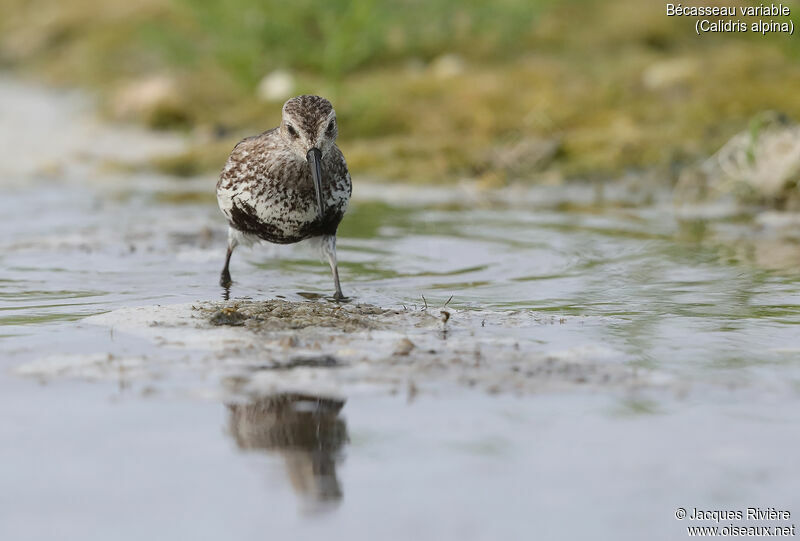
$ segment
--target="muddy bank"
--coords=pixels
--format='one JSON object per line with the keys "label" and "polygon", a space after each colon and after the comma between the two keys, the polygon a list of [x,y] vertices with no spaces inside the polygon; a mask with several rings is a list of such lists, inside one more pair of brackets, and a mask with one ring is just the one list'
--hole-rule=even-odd
{"label": "muddy bank", "polygon": [[626,363],[626,356],[605,346],[543,347],[537,336],[562,328],[603,325],[609,318],[555,316],[519,311],[458,310],[447,307],[402,307],[387,309],[365,304],[337,304],[324,301],[309,302],[233,300],[235,301],[126,308],[87,318],[86,323],[145,338],[159,347],[158,353],[129,357],[99,354],[79,357],[54,356],[18,366],[17,374],[41,378],[116,379],[122,369],[128,378],[154,383],[164,365],[164,351],[180,352],[171,368],[199,377],[218,376],[226,390],[235,394],[260,395],[288,392],[341,396],[368,389],[391,393],[430,390],[456,385],[491,392],[525,393],[575,388],[606,389],[635,388],[664,382],[664,378]]}

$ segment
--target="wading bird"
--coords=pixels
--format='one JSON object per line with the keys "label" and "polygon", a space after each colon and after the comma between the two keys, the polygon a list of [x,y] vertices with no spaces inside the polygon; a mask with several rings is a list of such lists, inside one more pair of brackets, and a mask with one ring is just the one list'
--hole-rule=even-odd
{"label": "wading bird", "polygon": [[229,222],[227,253],[220,280],[222,286],[229,289],[231,282],[229,267],[232,253],[239,243],[251,244],[260,240],[278,244],[289,244],[312,238],[319,239],[322,253],[330,265],[335,285],[334,299],[343,299],[338,273],[336,253],[336,232],[346,210],[352,190],[351,180],[343,155],[335,143],[338,132],[335,112],[330,102],[320,96],[302,95],[288,100],[283,106],[280,126],[253,137],[246,138],[236,145],[227,161],[217,184],[217,195],[219,206]]}

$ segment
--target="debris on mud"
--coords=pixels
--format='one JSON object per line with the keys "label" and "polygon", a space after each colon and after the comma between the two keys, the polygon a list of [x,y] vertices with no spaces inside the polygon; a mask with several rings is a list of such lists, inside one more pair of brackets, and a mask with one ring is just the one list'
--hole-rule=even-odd
{"label": "debris on mud", "polygon": [[301,367],[320,368],[335,368],[342,365],[334,355],[326,355],[305,356],[291,358],[287,363],[277,363],[269,365],[258,366],[254,366],[252,370],[288,370]]}
{"label": "debris on mud", "polygon": [[209,318],[209,322],[213,325],[222,326],[220,325],[240,326],[244,325],[244,322],[248,319],[247,316],[238,311],[235,307],[226,307],[217,311]]}
{"label": "debris on mud", "polygon": [[229,304],[221,303],[201,304],[195,308],[213,325],[245,326],[254,330],[272,330],[301,329],[309,327],[322,327],[333,328],[346,332],[382,328],[383,324],[370,316],[378,316],[397,312],[363,304],[334,304],[310,302],[306,303],[296,303],[277,299],[265,301],[235,301]]}

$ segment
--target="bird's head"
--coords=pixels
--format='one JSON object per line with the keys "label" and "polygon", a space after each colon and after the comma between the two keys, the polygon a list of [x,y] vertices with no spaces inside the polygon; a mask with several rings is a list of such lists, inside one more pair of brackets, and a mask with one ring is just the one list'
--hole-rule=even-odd
{"label": "bird's head", "polygon": [[308,161],[315,187],[317,197],[318,209],[321,216],[324,212],[322,197],[322,185],[323,181],[321,167],[322,157],[328,153],[334,144],[338,133],[335,112],[331,104],[327,99],[313,95],[302,95],[290,99],[283,105],[280,134],[287,144],[299,157]]}
{"label": "bird's head", "polygon": [[337,135],[336,115],[331,103],[327,99],[313,95],[302,95],[289,99],[283,106],[280,130],[282,136],[292,149],[304,158],[312,148],[318,148],[324,155],[328,152],[335,142]]}

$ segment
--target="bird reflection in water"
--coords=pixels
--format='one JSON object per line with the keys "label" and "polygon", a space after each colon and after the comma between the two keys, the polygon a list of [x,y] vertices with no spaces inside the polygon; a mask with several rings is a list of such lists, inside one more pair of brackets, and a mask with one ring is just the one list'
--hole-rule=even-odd
{"label": "bird reflection in water", "polygon": [[308,511],[326,510],[342,500],[342,490],[336,474],[336,466],[342,456],[342,450],[348,439],[345,421],[339,414],[345,402],[341,400],[291,393],[265,397],[246,404],[229,404],[229,429],[240,450],[276,452],[283,456],[290,481],[295,491],[301,498]]}

